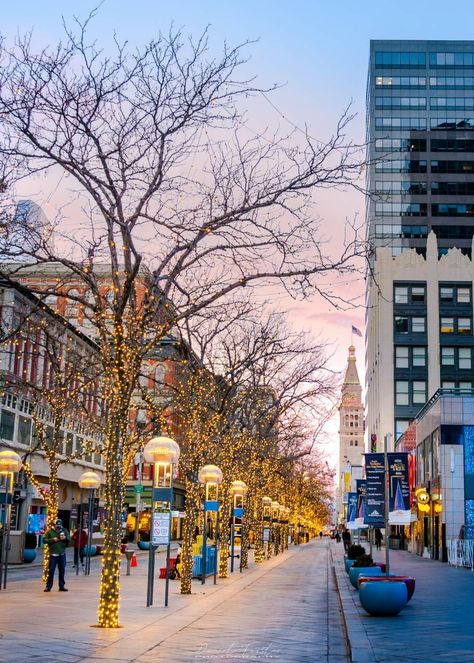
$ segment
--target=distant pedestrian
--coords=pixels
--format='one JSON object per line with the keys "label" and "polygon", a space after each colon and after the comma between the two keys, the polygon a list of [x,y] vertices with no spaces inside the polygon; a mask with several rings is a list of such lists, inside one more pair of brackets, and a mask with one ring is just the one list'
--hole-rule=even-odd
{"label": "distant pedestrian", "polygon": [[49,571],[46,585],[45,592],[50,592],[52,588],[53,584],[56,567],[58,567],[59,581],[59,591],[68,591],[65,586],[66,552],[66,548],[70,540],[69,532],[62,526],[62,520],[58,518],[55,523],[54,527],[47,531],[44,538],[44,542],[49,548]]}
{"label": "distant pedestrian", "polygon": [[83,529],[77,529],[72,536],[72,540],[74,548],[74,562],[73,566],[76,567],[79,562],[79,557],[82,566],[84,566],[84,562],[85,546],[87,545],[88,537],[87,532]]}
{"label": "distant pedestrian", "polygon": [[339,531],[337,531],[335,537],[337,543],[340,543],[341,539],[341,537]]}
{"label": "distant pedestrian", "polygon": [[375,532],[374,532],[376,548],[377,550],[381,550],[381,545],[383,540],[383,536],[381,531],[379,528],[375,528]]}
{"label": "distant pedestrian", "polygon": [[324,532],[320,531],[319,536],[321,539],[323,537],[323,533]]}
{"label": "distant pedestrian", "polygon": [[351,537],[349,529],[345,529],[342,534],[342,538],[345,552],[347,552],[351,543]]}

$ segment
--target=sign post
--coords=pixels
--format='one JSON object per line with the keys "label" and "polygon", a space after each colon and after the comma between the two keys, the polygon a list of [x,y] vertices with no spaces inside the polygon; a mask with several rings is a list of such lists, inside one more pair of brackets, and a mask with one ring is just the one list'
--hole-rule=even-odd
{"label": "sign post", "polygon": [[389,560],[390,538],[389,510],[390,492],[389,472],[388,451],[392,434],[388,433],[384,437],[384,467],[385,501],[385,532],[386,554],[386,575],[389,576],[390,566]]}

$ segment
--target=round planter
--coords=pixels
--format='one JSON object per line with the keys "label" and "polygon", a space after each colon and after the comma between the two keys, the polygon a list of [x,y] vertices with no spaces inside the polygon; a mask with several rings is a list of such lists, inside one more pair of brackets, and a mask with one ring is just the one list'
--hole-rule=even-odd
{"label": "round planter", "polygon": [[385,582],[365,582],[361,584],[359,591],[359,596],[362,607],[370,614],[376,616],[396,616],[405,606],[408,600],[408,592],[405,582],[399,581],[386,580]]}
{"label": "round planter", "polygon": [[96,555],[97,550],[95,545],[91,545],[89,548],[89,546],[85,546],[84,549],[84,554],[91,557],[95,555]]}
{"label": "round planter", "polygon": [[25,563],[29,563],[33,562],[36,558],[37,554],[36,549],[24,549],[23,552],[23,562]]}
{"label": "round planter", "polygon": [[404,576],[391,575],[387,576],[383,575],[381,577],[375,576],[367,577],[363,576],[359,576],[358,582],[359,586],[359,590],[362,583],[367,582],[378,582],[382,581],[399,582],[404,582],[407,588],[407,592],[408,596],[407,599],[409,602],[414,593],[416,580],[414,577]]}
{"label": "round planter", "polygon": [[345,559],[344,563],[346,572],[349,573],[349,570],[353,565],[355,561],[356,560],[346,559]]}
{"label": "round planter", "polygon": [[352,585],[356,589],[358,589],[358,579],[359,575],[368,576],[380,576],[382,572],[381,571],[380,567],[375,566],[367,567],[356,567],[352,566],[349,571],[349,579]]}
{"label": "round planter", "polygon": [[138,541],[138,548],[141,550],[149,550],[150,543],[148,542],[142,541]]}

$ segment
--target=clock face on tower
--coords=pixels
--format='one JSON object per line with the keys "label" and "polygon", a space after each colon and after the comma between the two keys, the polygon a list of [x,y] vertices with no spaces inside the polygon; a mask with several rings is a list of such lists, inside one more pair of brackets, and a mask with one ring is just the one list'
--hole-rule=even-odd
{"label": "clock face on tower", "polygon": [[343,395],[342,399],[342,403],[345,404],[349,404],[355,401],[355,397],[354,395],[350,393],[347,393]]}

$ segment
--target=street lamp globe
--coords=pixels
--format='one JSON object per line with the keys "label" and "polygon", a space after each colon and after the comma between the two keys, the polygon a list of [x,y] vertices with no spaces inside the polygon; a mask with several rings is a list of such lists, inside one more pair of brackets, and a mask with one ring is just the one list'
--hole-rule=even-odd
{"label": "street lamp globe", "polygon": [[101,484],[101,480],[98,474],[92,471],[85,471],[80,477],[78,482],[81,489],[98,489]]}
{"label": "street lamp globe", "polygon": [[18,472],[22,466],[22,461],[20,456],[15,452],[11,450],[5,450],[0,452],[0,474],[6,474]]}
{"label": "street lamp globe", "polygon": [[222,472],[218,466],[210,464],[203,467],[199,470],[198,477],[199,483],[204,485],[211,484],[215,484],[220,485],[222,482],[223,476]]}
{"label": "street lamp globe", "polygon": [[178,461],[180,456],[180,448],[177,442],[171,438],[160,436],[151,439],[146,445],[144,449],[144,456],[146,461],[150,463],[158,463],[175,465]]}
{"label": "street lamp globe", "polygon": [[265,495],[262,499],[262,503],[264,507],[268,507],[272,505],[272,500],[270,497],[266,496]]}
{"label": "street lamp globe", "polygon": [[236,481],[231,482],[230,491],[232,495],[244,495],[247,491],[247,486],[245,482],[238,480],[234,480]]}
{"label": "street lamp globe", "polygon": [[280,505],[279,505],[278,501],[272,501],[271,504],[272,509],[275,510],[279,509]]}

